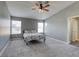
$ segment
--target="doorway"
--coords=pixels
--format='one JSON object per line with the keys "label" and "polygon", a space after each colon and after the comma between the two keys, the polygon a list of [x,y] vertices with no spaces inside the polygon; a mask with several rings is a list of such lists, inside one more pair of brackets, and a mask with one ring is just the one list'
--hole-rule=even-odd
{"label": "doorway", "polygon": [[69,25],[68,24],[69,28],[68,26],[69,30],[68,33],[69,31],[68,35],[69,33],[68,38],[71,44],[78,44],[79,46],[79,16],[75,16],[77,17],[73,17],[69,18],[69,23],[68,21]]}

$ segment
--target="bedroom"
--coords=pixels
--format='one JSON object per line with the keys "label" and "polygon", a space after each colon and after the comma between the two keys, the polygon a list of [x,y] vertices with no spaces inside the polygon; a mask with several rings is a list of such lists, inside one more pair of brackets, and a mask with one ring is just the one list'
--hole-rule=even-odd
{"label": "bedroom", "polygon": [[[71,18],[75,16],[79,17],[78,16],[79,14],[78,10],[79,12],[79,1],[48,1],[50,2],[46,1],[0,1],[0,56],[3,57],[65,57],[63,56],[67,57],[71,57],[71,56],[73,57],[78,56],[79,58],[79,43],[78,45],[78,46],[77,46],[73,44],[70,43],[72,43],[70,38],[72,38],[69,31],[70,31],[69,26],[70,23],[68,22],[69,20],[69,18]],[[44,3],[44,7],[43,5]]]}

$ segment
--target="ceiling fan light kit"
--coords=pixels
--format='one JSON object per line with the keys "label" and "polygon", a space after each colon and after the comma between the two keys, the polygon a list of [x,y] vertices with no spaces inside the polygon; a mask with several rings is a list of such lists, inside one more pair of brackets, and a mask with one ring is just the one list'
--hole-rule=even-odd
{"label": "ceiling fan light kit", "polygon": [[48,8],[50,5],[49,6],[49,1],[38,1],[34,4],[34,8],[33,6],[32,10],[38,10],[40,12],[38,13],[43,12],[48,12],[49,11]]}

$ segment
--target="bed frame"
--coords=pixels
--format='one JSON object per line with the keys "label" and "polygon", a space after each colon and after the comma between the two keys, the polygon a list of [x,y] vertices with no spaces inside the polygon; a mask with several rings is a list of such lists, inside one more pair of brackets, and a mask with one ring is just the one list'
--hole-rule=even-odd
{"label": "bed frame", "polygon": [[34,33],[29,33],[23,32],[23,36],[24,42],[27,44],[25,45],[29,45],[29,41],[36,40],[43,40],[44,43],[46,40],[45,34],[41,33],[36,33],[38,32]]}

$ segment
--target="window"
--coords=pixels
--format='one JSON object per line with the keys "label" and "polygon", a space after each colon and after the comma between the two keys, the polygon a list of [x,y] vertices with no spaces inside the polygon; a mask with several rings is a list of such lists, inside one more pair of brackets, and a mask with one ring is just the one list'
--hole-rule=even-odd
{"label": "window", "polygon": [[38,31],[39,33],[43,33],[43,22],[38,22]]}
{"label": "window", "polygon": [[20,34],[21,32],[21,21],[14,21],[13,19],[12,24],[12,34]]}

